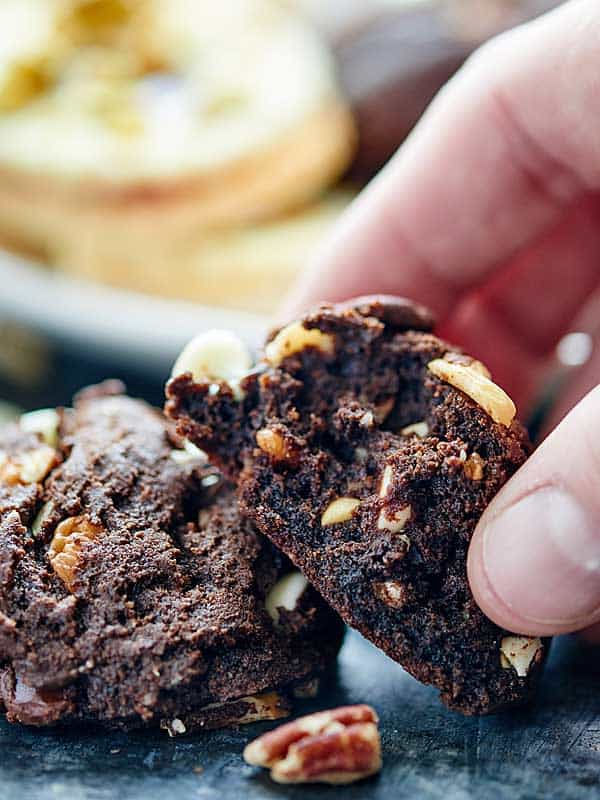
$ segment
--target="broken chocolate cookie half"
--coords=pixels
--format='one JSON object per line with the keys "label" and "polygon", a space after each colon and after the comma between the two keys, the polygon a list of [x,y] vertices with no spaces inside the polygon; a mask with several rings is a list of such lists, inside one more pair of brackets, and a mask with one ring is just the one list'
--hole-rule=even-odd
{"label": "broken chocolate cookie half", "polygon": [[533,694],[548,643],[501,629],[482,614],[470,592],[466,571],[467,549],[478,519],[499,489],[526,459],[531,447],[524,427],[516,420],[514,402],[492,380],[485,366],[432,334],[432,317],[426,309],[399,298],[367,297],[339,305],[325,305],[276,332],[267,341],[263,360],[252,369],[238,342],[214,332],[197,337],[182,353],[167,388],[167,413],[177,424],[179,432],[207,452],[237,487],[243,511],[292,561],[347,623],[358,630],[421,681],[437,686],[446,705],[467,714],[483,714],[524,702]]}
{"label": "broken chocolate cookie half", "polygon": [[334,659],[342,638],[342,623],[290,563],[240,514],[232,492],[198,449],[178,437],[158,412],[143,403],[124,396],[119,385],[109,384],[82,392],[71,409],[30,413],[0,431],[0,704],[10,721],[36,725],[85,721],[120,727],[161,726],[173,736],[191,730],[286,716],[292,695],[313,691],[318,676]]}

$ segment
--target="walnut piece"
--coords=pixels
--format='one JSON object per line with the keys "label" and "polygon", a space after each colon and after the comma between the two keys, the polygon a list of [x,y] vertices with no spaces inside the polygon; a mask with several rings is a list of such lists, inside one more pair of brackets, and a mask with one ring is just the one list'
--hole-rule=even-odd
{"label": "walnut piece", "polygon": [[500,661],[503,668],[514,668],[519,677],[526,677],[532,664],[543,652],[543,645],[541,639],[537,637],[509,636],[502,639],[500,649]]}
{"label": "walnut piece", "polygon": [[308,582],[304,576],[299,572],[292,572],[279,579],[271,589],[267,595],[265,602],[265,608],[275,623],[278,623],[280,615],[279,610],[281,608],[291,611],[295,609],[302,595],[308,586]]}
{"label": "walnut piece", "polygon": [[436,359],[428,363],[428,369],[439,378],[465,393],[479,405],[494,421],[507,427],[510,426],[516,414],[516,408],[511,398],[498,386],[471,364],[467,366],[457,363],[452,363],[445,359]]}
{"label": "walnut piece", "polygon": [[102,528],[92,523],[84,516],[78,516],[63,520],[57,527],[49,548],[48,555],[52,568],[69,590],[72,590],[75,579],[81,551],[85,544],[98,538],[103,532]]}
{"label": "walnut piece", "polygon": [[10,485],[38,483],[42,481],[57,462],[57,454],[54,448],[44,444],[35,449],[10,456],[0,451],[0,481]]}
{"label": "walnut piece", "polygon": [[276,367],[280,365],[284,359],[309,347],[313,347],[327,354],[333,354],[335,342],[333,335],[324,333],[316,328],[308,329],[299,321],[295,321],[281,330],[272,341],[268,343],[265,349],[265,358],[271,365]]}
{"label": "walnut piece", "polygon": [[279,783],[297,783],[320,782],[334,784],[347,784],[373,775],[381,769],[381,744],[377,726],[378,718],[374,710],[365,705],[343,707],[306,716],[286,724],[260,737],[246,746],[243,757],[248,764],[270,768],[272,779]]}
{"label": "walnut piece", "polygon": [[348,521],[352,518],[354,511],[359,507],[361,502],[359,499],[351,497],[340,497],[330,503],[321,516],[321,525],[323,527]]}

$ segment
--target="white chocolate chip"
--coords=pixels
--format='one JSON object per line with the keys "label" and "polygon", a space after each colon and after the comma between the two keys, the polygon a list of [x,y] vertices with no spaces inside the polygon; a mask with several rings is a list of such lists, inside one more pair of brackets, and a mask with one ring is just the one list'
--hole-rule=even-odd
{"label": "white chocolate chip", "polygon": [[405,436],[414,435],[420,438],[424,438],[429,435],[430,430],[428,424],[424,421],[420,421],[407,426],[401,429],[400,433]]}
{"label": "white chocolate chip", "polygon": [[398,509],[398,510],[389,514],[385,508],[379,514],[377,526],[379,530],[386,530],[395,533],[399,533],[403,530],[410,518],[412,513],[412,509],[410,505]]}
{"label": "white chocolate chip", "polygon": [[372,411],[367,411],[361,416],[359,423],[360,427],[368,428],[372,427],[375,421],[375,417]]}
{"label": "white chocolate chip", "polygon": [[543,647],[541,639],[521,636],[509,636],[502,639],[500,649],[500,660],[503,668],[508,668],[513,667],[519,677],[526,677],[530,667],[537,654]]}
{"label": "white chocolate chip", "polygon": [[30,433],[35,433],[39,434],[44,442],[51,447],[56,447],[58,440],[58,436],[59,416],[55,409],[41,409],[23,414],[20,419],[20,426],[23,431]]}
{"label": "white chocolate chip", "polygon": [[388,464],[384,469],[382,480],[380,486],[379,493],[379,497],[383,498],[387,495],[393,479],[393,468]]}
{"label": "white chocolate chip", "polygon": [[462,391],[474,400],[494,421],[507,427],[510,426],[516,414],[516,408],[511,398],[499,387],[471,364],[467,366],[442,359],[436,359],[428,363],[428,369],[439,378]]}
{"label": "white chocolate chip", "polygon": [[173,738],[178,735],[186,733],[186,727],[182,720],[178,718],[175,718],[171,720],[162,720],[160,724],[160,728],[167,731],[169,737]]}
{"label": "white chocolate chip", "polygon": [[278,580],[271,589],[268,594],[265,601],[265,608],[276,624],[279,620],[279,607],[291,611],[295,609],[302,595],[308,586],[308,582],[304,576],[299,572],[292,572]]}
{"label": "white chocolate chip", "polygon": [[301,321],[295,321],[281,330],[272,341],[268,343],[265,349],[266,360],[273,366],[279,366],[284,359],[309,347],[313,347],[325,353],[330,354],[334,352],[334,337],[315,328],[311,329],[305,328]]}
{"label": "white chocolate chip", "polygon": [[239,381],[251,367],[251,356],[244,342],[237,336],[229,331],[212,329],[199,334],[187,344],[173,366],[172,373],[173,377],[190,371],[195,382],[211,381],[228,383],[234,390],[238,389]]}
{"label": "white chocolate chip", "polygon": [[330,503],[322,514],[321,523],[323,527],[344,522],[351,519],[355,510],[360,506],[360,500],[352,497],[340,497]]}
{"label": "white chocolate chip", "polygon": [[205,452],[188,440],[186,439],[183,444],[183,449],[176,449],[172,450],[170,456],[175,462],[182,466],[196,462],[206,462],[208,458]]}

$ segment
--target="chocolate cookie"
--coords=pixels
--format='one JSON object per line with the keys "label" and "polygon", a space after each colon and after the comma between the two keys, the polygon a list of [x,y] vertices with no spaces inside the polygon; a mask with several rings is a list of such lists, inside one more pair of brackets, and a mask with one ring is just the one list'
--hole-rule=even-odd
{"label": "chocolate cookie", "polygon": [[200,338],[185,349],[168,386],[167,412],[182,434],[204,448],[238,485],[242,508],[265,535],[284,551],[344,619],[423,682],[437,686],[446,705],[469,715],[491,712],[529,699],[540,671],[546,647],[542,640],[516,636],[496,626],[480,612],[469,590],[466,572],[467,548],[479,517],[502,485],[525,460],[531,447],[525,430],[515,419],[515,404],[490,378],[485,366],[431,334],[432,316],[424,309],[393,298],[365,298],[339,306],[326,305],[272,335],[265,348],[265,360],[248,374],[221,366],[228,380],[220,380]]}
{"label": "chocolate cookie", "polygon": [[179,439],[154,409],[120,394],[121,387],[109,384],[80,394],[72,410],[37,412],[0,431],[0,699],[9,720],[36,725],[90,720],[112,726],[160,725],[174,735],[200,727],[212,727],[284,716],[294,691],[307,692],[307,684],[334,659],[342,638],[342,623],[284,557],[239,514],[235,498],[201,452]]}

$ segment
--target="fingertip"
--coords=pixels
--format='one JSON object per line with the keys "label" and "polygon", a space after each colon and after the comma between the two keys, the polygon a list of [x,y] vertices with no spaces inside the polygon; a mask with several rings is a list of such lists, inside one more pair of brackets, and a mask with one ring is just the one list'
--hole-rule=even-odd
{"label": "fingertip", "polygon": [[484,515],[473,537],[468,559],[468,574],[475,600],[487,616],[508,630],[529,635],[553,635],[581,630],[600,620],[600,590],[596,528],[588,512],[572,494],[561,487],[549,485],[540,487],[507,503],[496,500]]}
{"label": "fingertip", "polygon": [[553,635],[557,632],[555,625],[537,622],[528,619],[512,606],[506,603],[496,590],[489,578],[484,561],[484,537],[485,523],[483,519],[475,532],[469,548],[467,563],[467,572],[471,590],[477,604],[486,616],[500,627],[515,633],[533,636],[544,636]]}
{"label": "fingertip", "polygon": [[515,633],[533,636],[547,636],[556,634],[555,626],[537,622],[533,622],[522,615],[514,608],[507,604],[498,593],[490,581],[484,563],[483,553],[484,549],[482,527],[478,526],[472,540],[469,550],[467,564],[467,572],[470,585],[475,601],[484,614],[498,626]]}

